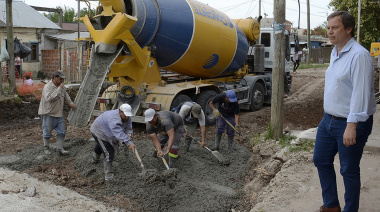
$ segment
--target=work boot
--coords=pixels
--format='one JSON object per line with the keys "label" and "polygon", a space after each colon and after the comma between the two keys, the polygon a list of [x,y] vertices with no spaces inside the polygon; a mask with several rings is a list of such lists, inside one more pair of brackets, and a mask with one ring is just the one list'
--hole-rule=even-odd
{"label": "work boot", "polygon": [[58,147],[57,150],[61,155],[67,155],[69,152],[65,150],[64,150],[63,146],[64,138],[63,136],[57,136]]}
{"label": "work boot", "polygon": [[332,207],[334,208],[329,208],[325,206],[322,205],[319,210],[315,211],[316,212],[341,212],[341,208],[340,206]]}
{"label": "work boot", "polygon": [[113,179],[114,175],[112,171],[112,162],[105,162],[104,160],[104,169],[105,177],[105,181],[108,181]]}
{"label": "work boot", "polygon": [[174,158],[169,156],[169,168],[175,168],[175,165],[178,159],[179,158]]}
{"label": "work boot", "polygon": [[49,139],[47,138],[43,138],[44,144],[44,152],[47,156],[48,155],[52,154],[49,147]]}
{"label": "work boot", "polygon": [[222,133],[216,133],[215,143],[215,147],[210,150],[214,151],[219,151],[220,141],[221,141]]}
{"label": "work boot", "polygon": [[234,136],[228,136],[228,151],[231,152],[232,152],[233,146]]}
{"label": "work boot", "polygon": [[97,152],[93,152],[92,157],[92,163],[95,164],[99,163],[100,161],[100,156],[102,155],[95,153]]}

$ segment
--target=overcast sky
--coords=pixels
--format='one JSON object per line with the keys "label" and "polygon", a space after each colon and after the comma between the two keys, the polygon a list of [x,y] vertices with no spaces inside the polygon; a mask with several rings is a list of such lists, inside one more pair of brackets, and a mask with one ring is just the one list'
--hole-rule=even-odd
{"label": "overcast sky", "polygon": [[[257,17],[259,13],[259,0],[199,0],[199,1],[217,9],[222,12],[226,13],[229,17],[234,19],[252,17]],[[327,7],[331,0],[309,0],[311,13],[310,20],[311,29],[323,24],[326,20],[328,14],[329,14],[333,11]],[[55,8],[57,5],[62,7],[67,6],[76,9],[78,4],[76,0],[20,0],[23,1],[28,5]],[[298,0],[286,0],[286,20],[293,22],[293,27],[298,27]],[[261,0],[261,14],[264,18],[265,13],[268,18],[273,18],[273,0]],[[307,8],[306,4],[307,0],[300,0],[300,28],[307,28]],[[99,3],[96,1],[91,1],[91,8],[95,8]],[[86,7],[85,2],[80,2],[81,8]]]}

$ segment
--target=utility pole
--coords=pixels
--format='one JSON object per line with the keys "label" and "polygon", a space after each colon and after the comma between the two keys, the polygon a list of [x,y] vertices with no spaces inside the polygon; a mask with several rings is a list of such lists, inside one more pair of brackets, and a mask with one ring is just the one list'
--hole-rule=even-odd
{"label": "utility pole", "polygon": [[283,136],[283,115],[284,93],[284,84],[285,62],[285,53],[286,49],[285,44],[285,9],[286,1],[282,0],[274,0],[274,19],[275,45],[273,65],[272,76],[272,85],[271,108],[271,125],[273,133],[273,139],[277,140]]}
{"label": "utility pole", "polygon": [[358,19],[357,34],[357,42],[360,43],[360,27],[361,11],[361,0],[358,0]]}
{"label": "utility pole", "polygon": [[259,0],[259,18],[261,15],[261,0]]}
{"label": "utility pole", "polygon": [[13,96],[16,92],[15,68],[14,49],[13,28],[13,24],[12,5],[12,0],[6,0],[6,4],[7,28],[7,48],[10,58],[8,62],[9,83],[9,94]]}
{"label": "utility pole", "polygon": [[310,48],[311,50],[310,41],[310,31],[311,33],[310,28],[310,0],[307,0],[307,64],[310,64],[310,51],[311,53]]}
{"label": "utility pole", "polygon": [[78,12],[77,16],[78,28],[78,34],[77,51],[77,68],[79,76],[79,81],[82,81],[82,75],[81,66],[80,62],[82,61],[80,58],[81,55],[80,48],[81,50],[80,45],[80,40],[79,42],[80,38],[80,0],[77,0],[78,4]]}

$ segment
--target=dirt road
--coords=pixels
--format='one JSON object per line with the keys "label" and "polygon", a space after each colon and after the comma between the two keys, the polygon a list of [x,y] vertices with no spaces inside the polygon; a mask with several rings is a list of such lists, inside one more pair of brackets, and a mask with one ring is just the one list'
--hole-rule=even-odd
{"label": "dirt road", "polygon": [[[130,152],[126,148],[122,148],[114,163],[116,178],[113,183],[104,183],[102,164],[90,164],[92,150],[94,146],[88,127],[80,128],[69,126],[65,142],[65,148],[70,151],[69,156],[59,156],[55,154],[48,156],[43,155],[41,122],[37,116],[38,101],[30,98],[21,103],[10,101],[0,101],[0,166],[30,175],[21,175],[19,183],[13,184],[10,176],[17,175],[17,173],[0,175],[0,201],[13,198],[25,198],[25,187],[32,187],[36,183],[28,181],[34,178],[59,186],[63,186],[76,192],[64,194],[68,200],[72,197],[81,198],[82,205],[73,205],[72,209],[86,210],[165,211],[229,211],[233,209],[239,211],[313,211],[321,205],[320,190],[315,168],[312,163],[312,152],[308,151],[290,152],[275,141],[257,142],[264,140],[258,135],[266,131],[270,118],[270,107],[266,106],[262,110],[254,112],[243,111],[241,115],[241,127],[244,135],[237,137],[233,153],[226,152],[226,137],[223,136],[221,153],[230,160],[230,165],[221,165],[211,153],[193,143],[188,153],[181,149],[177,177],[163,178],[148,182],[140,179],[141,169],[135,155]],[[301,70],[293,76],[292,92],[286,96],[284,103],[284,128],[288,130],[306,130],[317,126],[323,114],[323,99],[324,69]],[[362,168],[363,174],[362,205],[367,205],[368,210],[363,206],[363,212],[380,206],[373,191],[377,191],[376,176],[380,176],[378,163],[379,155],[368,153],[363,156]],[[135,124],[134,128],[136,144],[143,162],[147,168],[157,169],[160,174],[166,169],[162,161],[151,156],[153,148],[146,135],[144,125]],[[42,184],[36,187],[37,193],[34,197],[26,197],[29,201],[38,199],[39,205],[46,201],[44,210],[49,211],[61,207],[63,211],[67,211],[67,204],[52,195],[45,194]],[[207,145],[213,146],[215,127],[207,127]],[[96,207],[87,207],[95,203],[91,201],[97,201]],[[2,174],[10,171],[2,169]],[[10,184],[16,186],[8,190]],[[63,187],[53,187],[58,191]],[[50,208],[52,201],[55,208]],[[198,131],[195,137],[200,137]]]}

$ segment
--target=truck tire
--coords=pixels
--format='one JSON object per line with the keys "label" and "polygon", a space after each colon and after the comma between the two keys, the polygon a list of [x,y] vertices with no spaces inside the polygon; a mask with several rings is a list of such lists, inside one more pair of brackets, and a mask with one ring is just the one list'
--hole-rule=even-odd
{"label": "truck tire", "polygon": [[170,109],[171,110],[175,107],[184,102],[191,102],[192,100],[188,95],[182,94],[178,94],[180,95],[175,96],[171,104]]}
{"label": "truck tire", "polygon": [[215,91],[211,90],[207,90],[200,93],[196,101],[201,107],[203,110],[205,114],[205,120],[206,126],[209,126],[214,125],[216,120],[213,114],[213,111],[209,105],[209,103],[217,94]]}
{"label": "truck tire", "polygon": [[251,95],[251,103],[250,107],[252,111],[257,111],[261,109],[264,103],[264,95],[265,97],[264,89],[263,85],[260,83],[256,82],[252,90]]}

